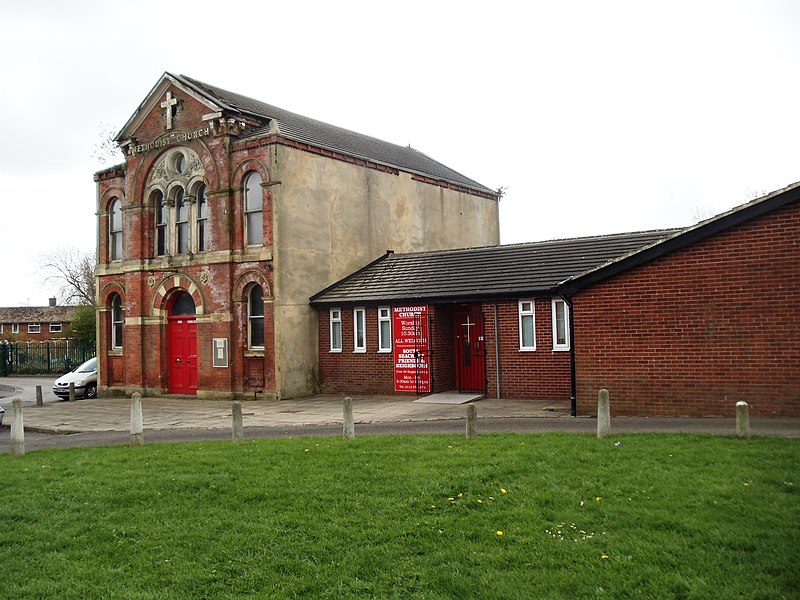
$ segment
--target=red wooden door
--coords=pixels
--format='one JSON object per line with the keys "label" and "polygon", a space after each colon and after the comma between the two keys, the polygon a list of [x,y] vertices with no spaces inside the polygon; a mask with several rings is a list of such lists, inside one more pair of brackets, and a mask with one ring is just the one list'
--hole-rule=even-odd
{"label": "red wooden door", "polygon": [[168,324],[169,372],[169,392],[177,394],[196,394],[197,388],[197,351],[196,318],[194,314],[194,303],[188,294],[182,292],[174,302]]}
{"label": "red wooden door", "polygon": [[484,322],[480,304],[459,306],[454,313],[456,364],[456,381],[459,391],[485,392],[486,387],[485,364]]}

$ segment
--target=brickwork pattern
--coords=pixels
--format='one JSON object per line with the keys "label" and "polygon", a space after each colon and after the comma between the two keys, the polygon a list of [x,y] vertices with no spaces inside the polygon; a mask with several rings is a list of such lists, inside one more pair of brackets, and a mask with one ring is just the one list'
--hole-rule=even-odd
{"label": "brickwork pattern", "polygon": [[611,410],[613,415],[734,416],[736,401],[748,401],[754,415],[800,415],[800,250],[800,206],[796,203],[590,287],[574,296],[578,414],[595,414],[598,389],[607,388],[611,396]]}

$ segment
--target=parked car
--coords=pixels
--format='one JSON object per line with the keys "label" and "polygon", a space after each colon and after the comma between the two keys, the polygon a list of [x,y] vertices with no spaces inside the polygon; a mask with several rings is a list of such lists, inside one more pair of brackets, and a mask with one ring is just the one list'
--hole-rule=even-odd
{"label": "parked car", "polygon": [[0,406],[0,425],[2,425],[2,424],[4,413],[5,412],[2,406]]}
{"label": "parked car", "polygon": [[97,395],[97,358],[95,357],[85,362],[72,371],[62,376],[56,380],[53,386],[53,391],[55,395],[62,399],[69,399],[69,384],[74,383],[76,398],[95,398]]}

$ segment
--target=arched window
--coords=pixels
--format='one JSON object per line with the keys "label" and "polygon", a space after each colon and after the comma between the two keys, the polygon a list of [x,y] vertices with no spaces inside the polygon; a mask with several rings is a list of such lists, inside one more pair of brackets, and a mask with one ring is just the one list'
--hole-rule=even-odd
{"label": "arched window", "polygon": [[110,303],[111,309],[111,349],[119,349],[123,347],[123,318],[122,303],[120,295],[116,293],[112,295]]}
{"label": "arched window", "polygon": [[172,304],[171,313],[172,316],[191,316],[196,314],[196,306],[192,297],[189,293],[181,291],[175,297]]}
{"label": "arched window", "polygon": [[253,172],[247,178],[245,184],[245,233],[247,245],[263,245],[264,241],[263,236],[263,212],[262,189],[262,177],[257,173]]}
{"label": "arched window", "polygon": [[122,260],[122,216],[121,203],[118,198],[114,198],[109,205],[108,211],[109,217],[109,258],[111,261]]}
{"label": "arched window", "polygon": [[156,256],[165,256],[168,252],[168,211],[163,194],[160,190],[155,190],[151,195],[155,212],[156,240]]}
{"label": "arched window", "polygon": [[253,348],[264,348],[264,311],[263,290],[261,286],[256,284],[251,287],[248,294],[248,347]]}
{"label": "arched window", "polygon": [[207,250],[208,216],[208,206],[206,194],[206,186],[201,184],[197,189],[196,195],[197,199],[196,235],[197,247],[197,251],[200,252]]}
{"label": "arched window", "polygon": [[189,204],[185,197],[184,188],[177,188],[175,191],[175,216],[176,238],[177,245],[176,252],[181,255],[189,252]]}

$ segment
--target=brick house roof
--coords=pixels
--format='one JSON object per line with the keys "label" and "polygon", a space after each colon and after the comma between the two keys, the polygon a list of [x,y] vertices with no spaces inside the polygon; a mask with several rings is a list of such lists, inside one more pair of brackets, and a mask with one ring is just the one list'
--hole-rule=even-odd
{"label": "brick house roof", "polygon": [[75,312],[78,307],[74,306],[57,306],[53,307],[0,307],[0,323],[7,324],[50,323],[69,323],[75,320]]}
{"label": "brick house roof", "polygon": [[373,161],[408,172],[451,183],[494,196],[497,192],[463,175],[409,146],[400,146],[303,116],[236,93],[231,92],[186,76],[165,74],[176,81],[192,89],[223,109],[256,117],[261,120],[277,121],[277,129],[274,123],[248,133],[244,139],[264,137],[278,132],[280,136],[316,147],[329,150],[357,158]]}
{"label": "brick house roof", "polygon": [[666,239],[681,230],[670,229],[519,244],[404,254],[388,253],[362,269],[313,296],[310,300],[313,305],[372,303],[387,301],[461,301],[525,295],[556,293],[560,284],[569,278]]}

